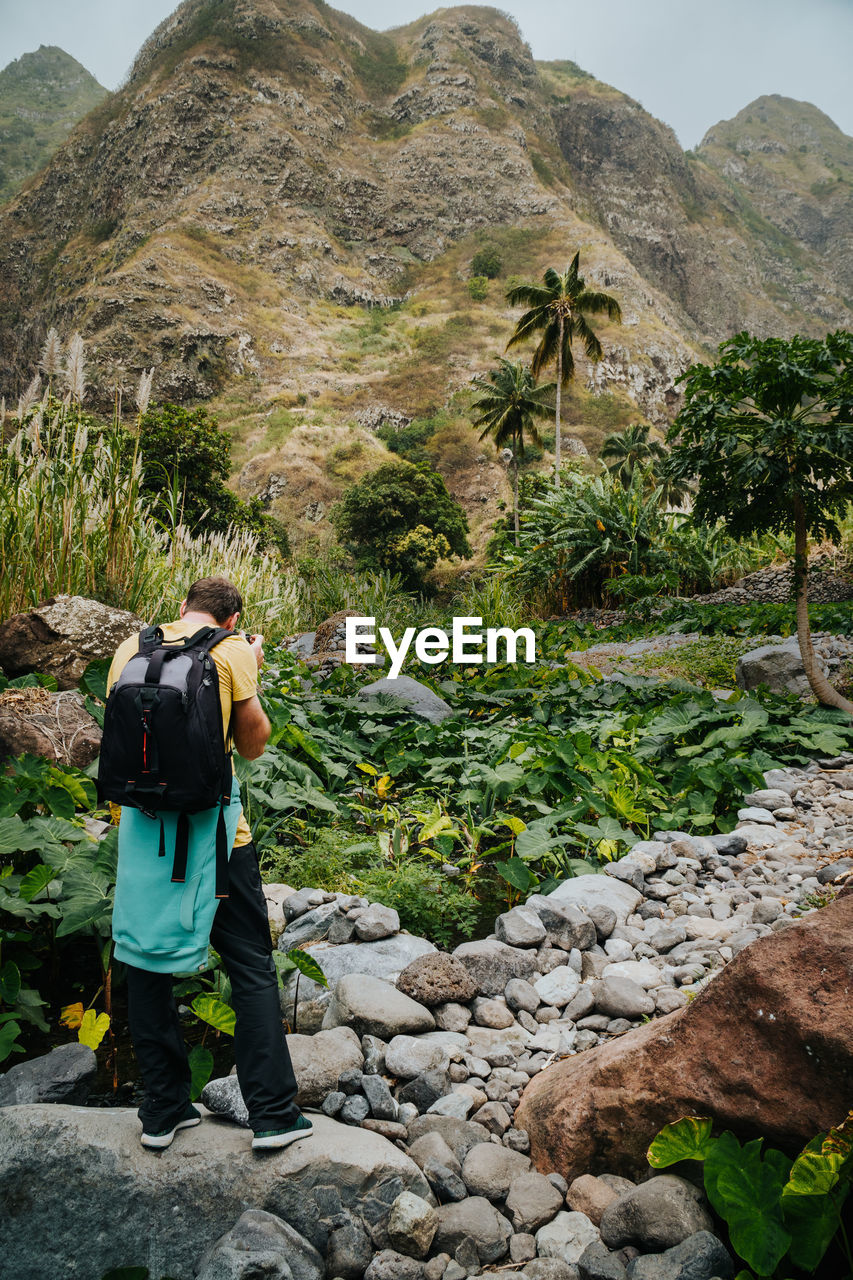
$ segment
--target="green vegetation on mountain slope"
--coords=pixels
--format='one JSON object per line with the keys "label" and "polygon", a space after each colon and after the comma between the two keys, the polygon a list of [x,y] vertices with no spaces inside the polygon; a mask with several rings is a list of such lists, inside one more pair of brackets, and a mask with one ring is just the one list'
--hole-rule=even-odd
{"label": "green vegetation on mountain slope", "polygon": [[41,46],[38,50],[23,55],[0,71],[0,204],[12,197],[26,180],[44,166],[78,121],[102,101],[107,92],[81,64],[61,49],[54,46]]}

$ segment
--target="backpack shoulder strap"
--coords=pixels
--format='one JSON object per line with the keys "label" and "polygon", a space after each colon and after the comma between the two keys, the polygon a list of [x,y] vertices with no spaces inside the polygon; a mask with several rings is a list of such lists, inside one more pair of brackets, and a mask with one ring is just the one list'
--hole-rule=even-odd
{"label": "backpack shoulder strap", "polygon": [[164,639],[163,632],[160,626],[153,625],[148,627],[139,633],[138,642],[138,652],[143,653],[147,653],[158,647],[162,644]]}

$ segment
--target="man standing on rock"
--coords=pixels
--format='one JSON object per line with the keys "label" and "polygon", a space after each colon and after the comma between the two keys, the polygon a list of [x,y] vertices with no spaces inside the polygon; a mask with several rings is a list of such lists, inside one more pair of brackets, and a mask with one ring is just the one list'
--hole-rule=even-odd
{"label": "man standing on rock", "polygon": [[[155,800],[122,805],[113,927],[116,959],[126,963],[130,1032],[146,1092],[140,1111],[143,1146],[161,1150],[171,1143],[177,1130],[198,1125],[202,1116],[190,1102],[191,1074],[172,987],[172,975],[206,968],[209,942],[221,957],[230,978],[236,1018],[234,1037],[238,1079],[254,1134],[252,1149],[281,1148],[311,1134],[312,1126],[295,1105],[297,1087],[283,1029],[267,911],[254,843],[242,811],[230,756],[231,745],[246,759],[258,759],[268,742],[271,727],[257,696],[258,673],[263,661],[262,636],[246,637],[233,631],[243,607],[240,592],[225,578],[207,578],[194,582],[181,605],[179,619],[130,638],[118,648],[110,668],[104,745],[107,756],[119,730],[108,727],[129,722],[142,747],[133,746],[130,756],[164,788],[165,760],[192,715],[177,714],[175,735],[167,742],[163,707],[190,660],[184,641],[193,636],[204,684],[218,683],[222,735],[214,702],[214,716],[229,794],[212,808],[186,813],[157,809]],[[105,768],[103,751],[100,776],[108,778],[121,752],[114,748]],[[124,687],[125,705],[141,710],[122,722],[117,711]],[[125,786],[142,790],[134,763],[134,779]],[[191,697],[183,692],[184,713]]]}

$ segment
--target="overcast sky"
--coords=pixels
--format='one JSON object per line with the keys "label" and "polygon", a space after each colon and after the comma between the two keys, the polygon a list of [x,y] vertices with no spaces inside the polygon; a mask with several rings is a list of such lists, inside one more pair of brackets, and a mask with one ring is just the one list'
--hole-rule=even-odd
{"label": "overcast sky", "polygon": [[[499,0],[498,6],[515,15],[536,59],[572,58],[590,72],[641,101],[645,107],[674,128],[685,148],[696,145],[710,125],[733,115],[760,94],[775,93],[816,103],[848,134],[853,134],[853,91],[849,65],[853,41],[853,0],[605,0]],[[78,59],[108,88],[115,88],[128,69],[139,46],[156,25],[177,6],[172,0],[0,0],[0,67],[40,44],[58,45]],[[428,0],[342,0],[337,6],[376,30],[405,23],[436,7]]]}

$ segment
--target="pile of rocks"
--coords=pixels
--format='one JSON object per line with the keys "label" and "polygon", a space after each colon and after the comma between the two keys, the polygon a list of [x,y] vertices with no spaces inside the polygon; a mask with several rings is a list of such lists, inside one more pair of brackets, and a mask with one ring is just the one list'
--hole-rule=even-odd
{"label": "pile of rocks", "polygon": [[[787,603],[793,599],[794,583],[794,571],[792,563],[776,568],[765,568],[744,576],[730,587],[694,598],[699,602],[716,604]],[[811,604],[848,601],[853,599],[853,576],[849,562],[831,553],[819,553],[809,558],[808,596]]]}
{"label": "pile of rocks", "polygon": [[[298,633],[284,638],[280,647],[296,655],[322,679],[346,661],[346,619],[351,616],[361,616],[357,610],[340,610],[321,623],[315,631]],[[374,654],[376,660],[372,665],[384,665],[385,658],[371,646],[362,643],[359,647],[364,654]],[[361,664],[353,664],[355,669],[361,669]]]}
{"label": "pile of rocks", "polygon": [[[499,1261],[517,1264],[515,1273],[535,1280],[730,1276],[734,1272],[699,1192],[689,1183],[666,1174],[637,1185],[615,1176],[564,1178],[532,1169],[528,1133],[514,1122],[525,1085],[554,1062],[610,1042],[647,1021],[682,1008],[752,941],[785,928],[820,901],[826,884],[853,866],[834,855],[840,841],[853,836],[853,756],[814,766],[769,772],[765,789],[745,797],[735,832],[706,838],[661,831],[600,874],[578,877],[499,916],[492,937],[460,945],[449,955],[400,930],[395,911],[361,900],[304,888],[283,902],[287,925],[278,946],[307,945],[330,982],[330,990],[301,977],[297,1018],[301,1034],[289,1037],[302,1101],[336,1120],[384,1135],[419,1166],[432,1194],[395,1206],[389,1248],[376,1252],[366,1270],[339,1268],[340,1275],[368,1279],[459,1280]],[[210,1109],[246,1123],[235,1077],[210,1083],[203,1098]],[[282,996],[291,1017],[296,981],[291,976]]]}
{"label": "pile of rocks", "polygon": [[[672,1026],[691,1019],[760,937],[778,935],[813,908],[853,871],[853,857],[839,857],[853,839],[853,755],[802,768],[770,771],[762,790],[745,797],[735,832],[706,838],[661,831],[600,874],[581,875],[498,916],[492,937],[462,944],[449,955],[401,929],[396,911],[360,898],[307,888],[284,896],[279,948],[308,947],[330,987],[290,974],[282,994],[284,1015],[300,1029],[288,1038],[302,1106],[314,1110],[315,1137],[281,1155],[280,1200],[246,1192],[254,1175],[240,1164],[238,1198],[219,1204],[217,1223],[237,1222],[194,1267],[202,1279],[248,1276],[265,1255],[281,1257],[277,1274],[346,1280],[463,1280],[500,1267],[529,1280],[723,1280],[735,1273],[701,1192],[687,1180],[670,1175],[628,1179],[611,1142],[613,1164],[556,1172],[539,1139],[531,1153],[530,1097],[563,1068],[590,1062],[657,1028],[643,1024],[674,1012]],[[44,1145],[44,1182],[50,1184],[53,1151],[82,1148],[80,1110],[58,1107],[62,1143],[46,1121],[21,1105],[6,1129],[12,1169],[25,1145]],[[236,1074],[209,1083],[202,1100],[215,1116],[247,1124]],[[219,1155],[217,1196],[233,1184],[234,1155],[223,1136],[239,1129],[213,1124],[209,1142]],[[46,1096],[41,1077],[20,1075],[7,1092],[9,1102],[28,1103]],[[137,1149],[133,1113],[116,1111],[126,1147]],[[163,1176],[187,1177],[189,1149],[164,1165]],[[150,1172],[139,1165],[139,1195],[152,1196]],[[192,1177],[211,1179],[211,1150]],[[272,1212],[241,1214],[249,1202]],[[92,1150],[110,1146],[99,1129]],[[681,1014],[691,994],[704,997]]]}

